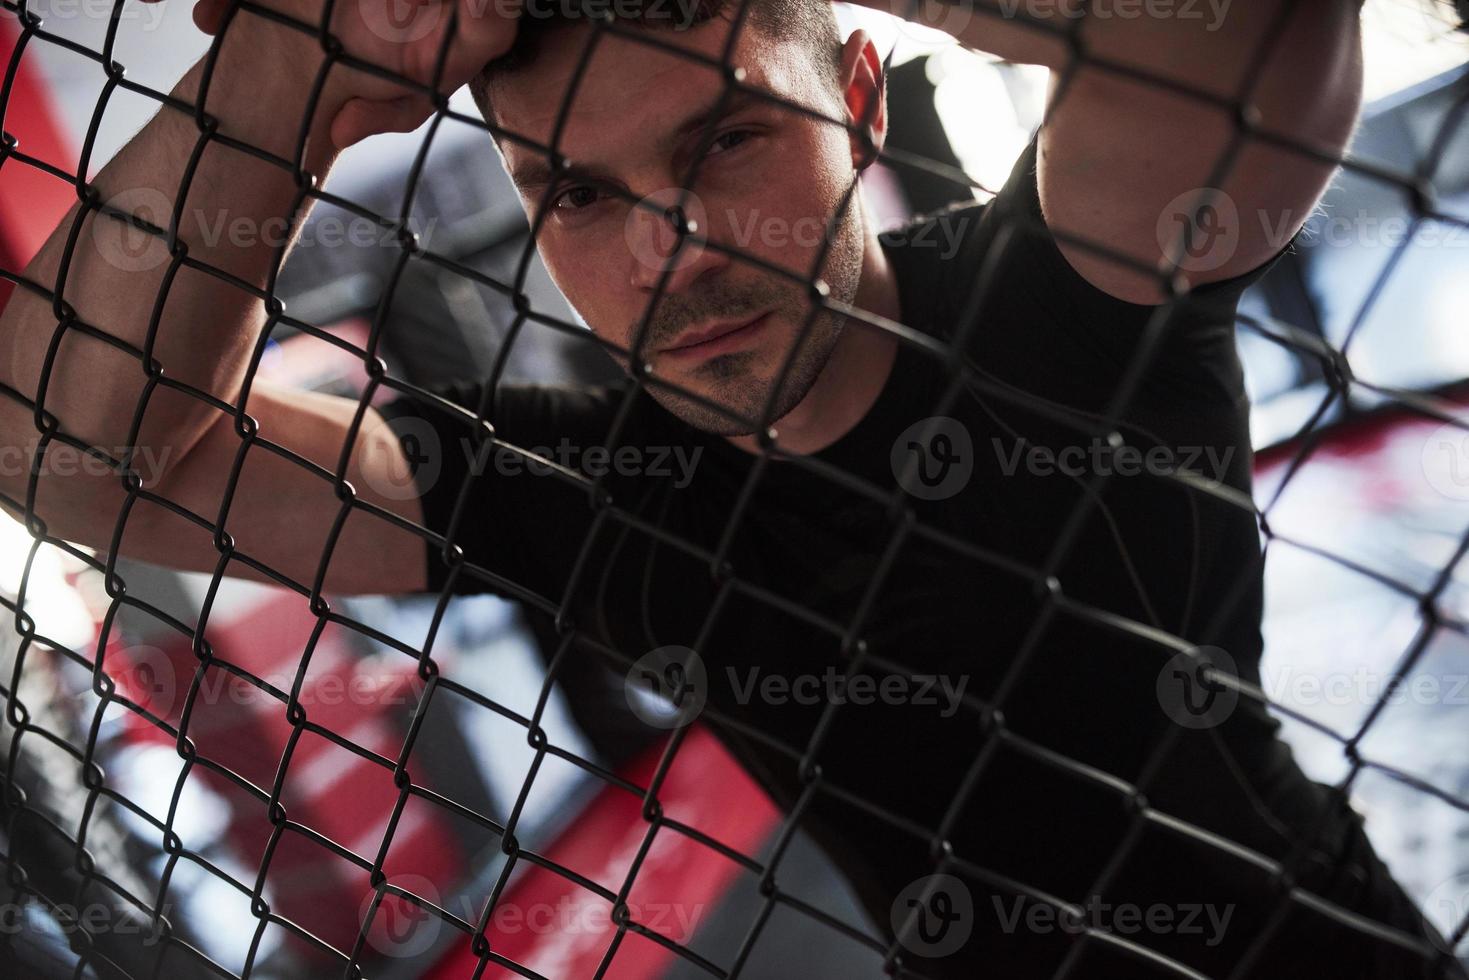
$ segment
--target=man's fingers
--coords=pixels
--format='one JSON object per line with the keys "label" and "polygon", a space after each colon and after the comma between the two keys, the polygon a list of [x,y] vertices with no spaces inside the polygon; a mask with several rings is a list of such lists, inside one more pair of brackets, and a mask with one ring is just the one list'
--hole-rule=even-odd
{"label": "man's fingers", "polygon": [[[220,28],[230,7],[230,0],[198,0],[192,11],[192,17],[195,24],[202,32],[211,35],[215,34]],[[145,0],[145,2],[157,2],[157,0]]]}
{"label": "man's fingers", "polygon": [[416,95],[384,100],[353,99],[344,104],[332,122],[330,133],[333,144],[339,149],[344,149],[372,135],[388,132],[411,132],[423,123],[433,111],[432,106],[426,98]]}

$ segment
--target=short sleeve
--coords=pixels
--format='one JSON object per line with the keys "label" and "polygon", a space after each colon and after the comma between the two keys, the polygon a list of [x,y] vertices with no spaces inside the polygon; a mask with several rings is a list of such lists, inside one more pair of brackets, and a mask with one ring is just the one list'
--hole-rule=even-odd
{"label": "short sleeve", "polygon": [[[502,384],[486,408],[491,423],[477,419],[485,392],[481,383],[455,383],[403,394],[378,407],[409,459],[422,505],[424,528],[461,548],[463,563],[450,588],[452,594],[492,593],[523,599],[530,593],[557,601],[591,528],[590,485],[576,465],[578,456],[607,437],[616,404],[616,394],[608,389]],[[450,579],[442,542],[426,538],[428,593],[442,592]]]}
{"label": "short sleeve", "polygon": [[1104,406],[1143,349],[1150,325],[1162,328],[1141,384],[1141,396],[1155,404],[1232,404],[1243,398],[1243,380],[1234,340],[1235,315],[1240,296],[1269,270],[1280,255],[1233,279],[1203,285],[1163,308],[1121,301],[1091,284],[1067,262],[1042,215],[1037,184],[1038,135],[1031,138],[998,194],[989,203],[967,203],[920,219],[884,243],[897,263],[926,264],[938,278],[931,296],[917,304],[945,338],[963,329],[963,347],[977,367],[1026,391],[1081,408],[1096,409]]}

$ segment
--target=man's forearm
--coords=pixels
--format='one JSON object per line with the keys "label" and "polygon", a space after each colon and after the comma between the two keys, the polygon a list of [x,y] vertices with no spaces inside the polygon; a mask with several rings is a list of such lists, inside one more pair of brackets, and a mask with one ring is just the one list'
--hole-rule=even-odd
{"label": "man's forearm", "polygon": [[[1017,63],[1041,65],[1061,72],[1081,58],[1123,75],[1132,74],[1221,98],[1233,97],[1247,80],[1245,76],[1278,3],[1240,0],[1021,0],[845,0],[852,4],[878,10],[952,35],[965,46]],[[1292,0],[1298,19],[1319,23],[1320,46],[1332,44],[1340,22],[1356,18],[1364,0]]]}
{"label": "man's forearm", "polygon": [[[95,210],[85,215],[69,256],[66,245],[84,205],[74,206],[22,275],[37,288],[18,287],[0,320],[0,380],[33,401],[40,391],[45,360],[59,324],[47,292],[55,292],[81,322],[133,348],[144,349],[156,308],[159,319],[151,353],[165,375],[229,400],[238,393],[251,350],[264,323],[264,306],[254,294],[198,268],[183,267],[168,281],[171,259],[166,241]],[[178,234],[189,259],[261,287],[282,253],[280,236],[260,233],[265,228],[283,229],[297,197],[297,184],[290,171],[217,142],[205,147],[188,183]],[[219,133],[291,159],[319,54],[310,38],[280,40],[265,51],[243,23],[226,35],[208,91],[205,110],[219,120]],[[45,406],[66,433],[111,453],[123,447],[147,376],[139,357],[69,328],[45,380]],[[201,137],[193,116],[165,106],[92,182],[100,200],[166,230]],[[179,458],[218,413],[194,398],[161,387],[152,395],[137,445],[166,449],[170,458]],[[11,446],[33,444],[39,434],[16,402],[0,397],[0,443]],[[320,180],[334,157],[320,121],[314,127],[306,165]],[[175,86],[174,97],[195,104],[205,72],[203,60]],[[0,489],[13,496],[24,484],[9,474],[0,478]],[[331,106],[323,106],[316,118],[330,121]],[[228,232],[248,227],[256,232],[247,238]]]}

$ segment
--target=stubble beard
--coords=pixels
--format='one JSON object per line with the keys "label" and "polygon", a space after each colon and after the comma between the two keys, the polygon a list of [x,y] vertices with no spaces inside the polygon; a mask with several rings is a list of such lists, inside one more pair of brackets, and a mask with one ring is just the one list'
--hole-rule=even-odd
{"label": "stubble beard", "polygon": [[[763,305],[777,305],[763,345],[757,349],[732,352],[707,359],[691,371],[703,400],[693,399],[669,387],[651,383],[648,390],[656,402],[690,426],[712,434],[727,437],[750,435],[780,420],[804,400],[820,376],[845,328],[846,315],[822,307],[812,319],[807,286],[770,277],[772,281],[755,291],[768,297]],[[852,306],[860,283],[864,249],[863,224],[855,201],[847,209],[823,264],[822,278],[828,287],[827,302],[840,306]],[[792,339],[805,330],[779,391],[771,404],[771,393],[787,357]],[[761,305],[757,302],[742,306],[752,312]]]}

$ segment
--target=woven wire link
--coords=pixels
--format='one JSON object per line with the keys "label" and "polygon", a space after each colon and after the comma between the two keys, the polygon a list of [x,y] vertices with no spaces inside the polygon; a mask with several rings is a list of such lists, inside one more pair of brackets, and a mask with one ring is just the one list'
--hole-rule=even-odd
{"label": "woven wire link", "polygon": [[[112,54],[123,2],[116,0],[105,45],[97,52],[48,30],[23,2],[0,1],[22,29],[0,99],[8,106],[17,65],[30,45],[55,44],[93,62],[107,80],[74,174],[34,156],[7,130],[0,148],[0,173],[31,166],[73,186],[81,203],[57,282],[33,282],[7,269],[5,279],[51,304],[57,324],[35,403],[11,388],[0,393],[31,411],[40,442],[26,499],[3,501],[34,537],[31,560],[44,543],[101,572],[109,605],[96,651],[75,650],[41,633],[26,607],[25,583],[15,601],[3,600],[20,642],[14,674],[2,684],[11,736],[4,788],[9,830],[34,820],[71,853],[81,892],[101,888],[137,911],[166,950],[151,975],[175,958],[220,976],[235,976],[181,936],[166,913],[170,883],[181,861],[219,879],[251,900],[253,939],[242,976],[249,975],[267,927],[279,927],[331,957],[346,976],[359,976],[368,929],[389,895],[418,906],[464,935],[482,970],[493,965],[530,978],[538,974],[498,953],[484,935],[513,873],[524,864],[558,875],[607,902],[615,930],[598,975],[608,969],[627,933],[638,933],[716,977],[738,977],[777,907],[799,913],[873,950],[894,973],[922,976],[896,942],[870,934],[780,888],[776,873],[812,797],[827,791],[929,844],[933,873],[956,872],[1079,917],[1082,909],[966,860],[947,845],[949,832],[999,747],[1112,793],[1132,815],[1133,827],[1090,890],[1102,893],[1146,828],[1215,847],[1270,873],[1280,885],[1278,907],[1233,977],[1250,976],[1250,964],[1298,905],[1432,960],[1449,956],[1414,937],[1366,921],[1293,884],[1301,853],[1278,862],[1149,806],[1146,782],[1129,783],[1046,749],[1005,726],[1006,698],[1055,619],[1074,618],[1151,643],[1163,658],[1199,651],[1183,638],[1078,601],[1058,575],[1109,475],[1096,476],[1041,567],[1022,566],[913,520],[902,493],[794,456],[789,460],[888,508],[892,531],[867,597],[844,623],[799,611],[840,638],[851,676],[868,667],[910,677],[910,668],[868,652],[862,633],[892,555],[913,535],[1032,581],[1044,603],[994,698],[965,695],[962,706],[994,739],[975,760],[939,827],[920,826],[860,796],[822,783],[820,760],[840,704],[828,704],[809,744],[788,746],[711,707],[704,716],[787,754],[803,774],[805,793],[784,818],[768,861],[747,855],[664,813],[658,791],[689,735],[686,728],[671,732],[649,785],[636,785],[552,742],[542,724],[547,698],[573,644],[593,646],[614,662],[630,667],[641,652],[607,648],[579,630],[569,613],[595,536],[614,526],[631,525],[705,561],[720,590],[699,641],[705,640],[721,605],[733,595],[780,603],[728,563],[728,553],[776,446],[767,440],[717,549],[710,551],[676,539],[611,502],[600,481],[556,467],[556,476],[585,492],[597,519],[575,573],[560,595],[539,595],[467,561],[455,535],[471,496],[465,483],[446,535],[428,532],[360,498],[345,477],[350,448],[370,402],[382,387],[440,404],[470,423],[483,441],[532,457],[495,436],[489,402],[514,340],[530,324],[585,338],[582,327],[533,308],[525,285],[547,201],[543,200],[514,276],[502,282],[421,245],[407,220],[431,144],[445,121],[474,127],[540,152],[555,169],[565,164],[555,139],[549,147],[452,109],[444,92],[348,57],[323,25],[301,22],[243,0],[234,15],[266,17],[319,40],[326,55],[313,104],[333,63],[350,65],[429,95],[436,104],[399,215],[380,215],[319,187],[303,167],[304,121],[295,160],[225,137],[202,109],[127,79]],[[222,143],[276,167],[296,180],[295,214],[309,201],[327,202],[374,222],[398,241],[398,257],[364,345],[359,347],[289,313],[274,294],[275,272],[262,290],[192,256],[177,234],[178,213],[165,228],[108,207],[86,179],[101,114],[121,89],[194,119],[199,143],[181,182],[188,189],[207,144]],[[269,318],[251,359],[252,374],[274,329],[285,326],[347,351],[363,363],[368,379],[341,461],[330,471],[269,440],[245,410],[248,390],[231,404],[174,377],[151,355],[166,294],[182,268],[217,277],[263,302]],[[58,349],[70,333],[112,346],[136,361],[147,380],[131,423],[132,442],[152,394],[163,387],[199,400],[233,419],[240,449],[218,514],[198,514],[144,488],[129,452],[119,459],[75,437],[43,403]],[[1410,234],[1385,264],[1339,350],[1293,325],[1240,317],[1245,328],[1319,362],[1329,385],[1271,497],[1258,505],[1235,491],[1178,473],[1167,478],[1254,515],[1270,548],[1301,547],[1375,580],[1417,603],[1422,625],[1378,701],[1354,731],[1336,731],[1267,697],[1261,689],[1206,665],[1209,678],[1338,742],[1350,768],[1338,787],[1346,791],[1369,769],[1469,813],[1469,800],[1362,754],[1359,745],[1440,629],[1465,634],[1467,626],[1438,605],[1469,545],[1469,525],[1429,588],[1422,590],[1274,529],[1269,519],[1286,488],[1320,445],[1323,420],[1357,388],[1392,399],[1415,415],[1464,427],[1447,405],[1428,395],[1385,388],[1354,376],[1346,351],[1397,265]],[[34,512],[41,459],[52,445],[68,446],[99,459],[116,472],[127,495],[112,540],[114,556],[137,502],[163,507],[210,534],[219,558],[199,620],[192,627],[128,590],[111,557],[101,560],[55,536]],[[399,277],[410,259],[431,263],[509,298],[517,314],[480,406],[456,406],[390,375],[378,350]],[[459,577],[477,578],[554,617],[561,638],[534,713],[525,716],[439,672],[433,642]],[[684,835],[760,877],[762,904],[732,964],[716,964],[634,917],[628,897],[658,834]],[[422,650],[340,613],[322,592],[327,568],[344,523],[355,509],[426,537],[450,569]],[[316,643],[330,624],[358,631],[412,659],[425,686],[400,752],[389,758],[309,719],[298,694]],[[544,761],[561,759],[641,801],[645,843],[619,887],[610,889],[518,842],[521,813]],[[519,725],[536,756],[514,807],[502,823],[414,782],[407,766],[431,703],[452,695]],[[313,581],[298,582],[237,548],[227,529],[233,489],[252,450],[280,455],[330,486],[341,506]],[[137,348],[82,320],[61,298],[82,224],[94,210],[163,240],[171,259],[145,345]],[[1246,142],[1257,141],[1360,173],[1401,190],[1412,202],[1415,223],[1469,224],[1435,207],[1431,184],[1469,100],[1467,89],[1448,113],[1418,173],[1402,173],[1329,154],[1253,123],[1254,70],[1233,98],[1223,99],[1098,57],[1080,44],[1080,20],[1063,29],[1037,21],[1034,28],[1060,34],[1072,51],[1053,98],[1063,101],[1080,67],[1100,69],[1231,110],[1236,132],[1205,186],[1221,187]],[[441,807],[497,835],[506,861],[475,921],[389,882],[382,868],[409,801]],[[306,733],[326,739],[389,774],[399,795],[376,854],[358,854],[290,816],[280,798],[294,752]],[[232,562],[252,568],[305,599],[317,623],[289,691],[216,656],[204,635],[215,595]],[[272,858],[286,835],[304,837],[367,873],[376,893],[354,946],[336,949],[270,907],[263,893]],[[200,753],[188,731],[210,670],[227,671],[278,701],[293,730],[272,785],[258,785]],[[186,844],[173,827],[182,788],[196,766],[230,782],[259,803],[272,831],[254,880],[239,880]],[[117,690],[103,650],[119,616],[130,608],[189,638],[198,663],[177,727]],[[172,738],[183,764],[166,820],[149,813],[110,783],[97,754],[97,727],[115,704]],[[85,738],[54,730],[28,710],[20,687],[26,664],[48,650],[90,671],[98,701]],[[87,823],[104,801],[153,826],[167,863],[156,894],[135,894],[94,855]],[[83,819],[74,832],[30,805],[11,768],[23,740],[42,740],[75,760],[87,796]],[[988,381],[959,352],[973,321],[959,324],[952,345],[831,300],[816,286],[812,297],[824,308],[865,322],[947,366],[951,381],[935,402],[938,416],[966,389],[1023,404],[1026,397]],[[1158,309],[1106,414],[1084,436],[1113,439],[1162,338],[1179,295]],[[1100,944],[1185,977],[1198,975],[1133,941],[1087,926],[1055,976],[1068,977],[1088,948]],[[672,273],[666,269],[627,356],[635,378],[606,443],[614,446],[633,402],[647,385],[667,383],[640,371],[648,323]],[[35,886],[23,854],[0,855],[10,884],[63,917],[66,898]],[[660,34],[598,19],[586,59],[607,35],[687,55]],[[977,187],[962,171],[896,150],[882,150],[882,162]],[[772,97],[744,83],[729,58],[749,11],[741,7],[723,59],[724,93]],[[105,962],[81,922],[73,922],[83,964]],[[682,225],[679,241],[753,260]],[[1136,261],[1052,229],[1058,238],[1136,268]],[[866,120],[829,119],[872,147]],[[1161,738],[1143,772],[1155,774],[1175,743]],[[1222,619],[1240,599],[1254,566],[1214,613]],[[967,310],[977,310],[995,277],[979,275]],[[1269,30],[1252,60],[1263,65],[1282,31]],[[558,139],[576,94],[574,84],[561,101]],[[1451,930],[1453,946],[1469,931],[1468,919]],[[691,186],[705,158],[701,153],[682,184]],[[840,207],[845,212],[858,188],[854,179]],[[1167,286],[1176,270],[1150,270]]]}

